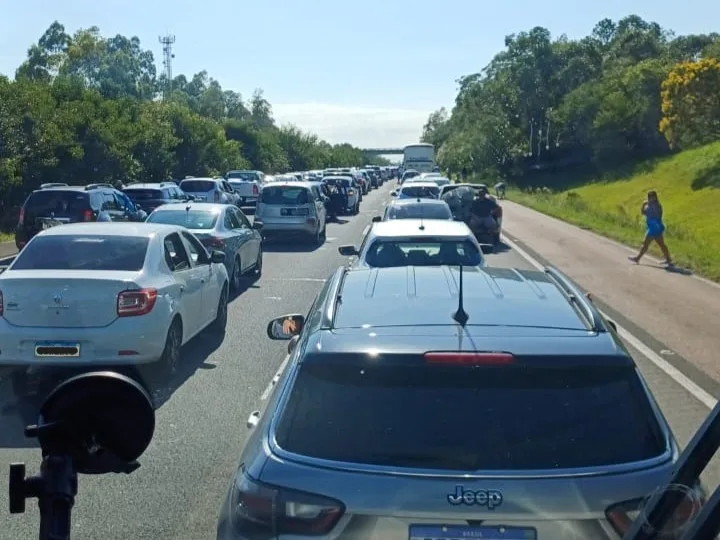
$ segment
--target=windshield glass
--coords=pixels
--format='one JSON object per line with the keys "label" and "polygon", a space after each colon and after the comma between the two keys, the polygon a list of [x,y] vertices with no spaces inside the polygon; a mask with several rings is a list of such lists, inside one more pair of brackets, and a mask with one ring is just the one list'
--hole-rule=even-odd
{"label": "windshield glass", "polygon": [[303,205],[310,203],[310,197],[307,188],[300,186],[266,186],[261,193],[261,201],[263,204],[276,205]]}
{"label": "windshield glass", "polygon": [[227,173],[228,180],[245,181],[255,181],[259,179],[257,173],[251,172],[246,172],[235,171]]}
{"label": "windshield glass", "polygon": [[388,207],[386,219],[451,219],[452,215],[449,207],[445,204],[399,204]]}
{"label": "windshield glass", "polygon": [[214,228],[220,212],[209,210],[189,210],[179,209],[177,210],[158,210],[154,212],[147,218],[147,222],[168,224],[182,226],[191,229],[209,230]]}
{"label": "windshield glass", "polygon": [[482,264],[482,254],[470,240],[442,239],[429,238],[405,241],[401,240],[377,240],[370,245],[365,256],[365,263],[372,267],[430,266],[449,265],[477,266]]}
{"label": "windshield glass", "polygon": [[203,193],[214,190],[216,187],[216,183],[212,181],[208,180],[183,180],[180,184],[180,188],[184,191],[188,193]]}
{"label": "windshield glass", "polygon": [[149,241],[147,237],[124,236],[116,235],[50,235],[37,237],[22,250],[13,264],[10,270],[75,270],[138,271],[143,267]]}
{"label": "windshield glass", "polygon": [[439,198],[439,186],[430,186],[410,184],[402,188],[401,192],[401,196],[406,197],[417,198],[415,197],[424,198]]}
{"label": "windshield glass", "polygon": [[80,214],[85,210],[89,208],[89,199],[88,194],[80,191],[65,191],[53,189],[34,192],[27,201],[24,207],[27,216],[31,216],[45,217],[53,214],[57,217],[72,217]]}
{"label": "windshield glass", "polygon": [[[659,437],[640,383],[633,369],[592,368],[562,369],[482,369],[435,366],[431,369],[387,366],[379,359],[378,363],[361,368],[336,362],[307,361],[303,366],[282,415],[276,433],[278,444],[286,450],[311,457],[355,463],[439,469],[476,470],[554,469],[610,465],[643,460],[661,454],[665,446]],[[612,434],[613,444],[607,445],[608,434]]]}
{"label": "windshield glass", "polygon": [[128,195],[131,199],[139,201],[143,200],[160,199],[164,199],[163,191],[158,189],[145,189],[136,188],[132,189],[125,189],[124,193]]}

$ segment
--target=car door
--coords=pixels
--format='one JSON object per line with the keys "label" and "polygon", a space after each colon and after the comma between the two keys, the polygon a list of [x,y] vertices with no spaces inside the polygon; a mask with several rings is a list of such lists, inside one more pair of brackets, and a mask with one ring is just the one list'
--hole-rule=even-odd
{"label": "car door", "polygon": [[[243,250],[243,246],[246,240],[239,232],[240,227],[240,223],[235,214],[234,209],[230,207],[226,207],[223,216],[223,228],[226,232],[226,249],[227,257],[233,257],[226,261],[232,264],[232,258],[239,255],[241,263],[240,270],[242,273],[247,264]],[[227,272],[231,271],[232,265],[230,265]]]}
{"label": "car door", "polygon": [[241,259],[244,272],[257,262],[262,239],[261,234],[253,228],[251,224],[243,212],[238,209],[231,209],[238,223],[238,229],[235,230],[242,236],[242,252]]}
{"label": "car door", "polygon": [[220,293],[221,286],[210,261],[209,254],[199,240],[190,233],[183,231],[182,233],[183,240],[190,256],[191,261],[197,273],[199,279],[202,292],[202,306],[200,319],[200,329],[204,328],[215,319]]}
{"label": "car door", "polygon": [[178,299],[180,303],[180,309],[184,327],[184,336],[189,339],[199,331],[202,311],[202,283],[197,269],[193,266],[188,252],[178,233],[171,233],[164,238],[164,253],[165,261],[179,286]]}

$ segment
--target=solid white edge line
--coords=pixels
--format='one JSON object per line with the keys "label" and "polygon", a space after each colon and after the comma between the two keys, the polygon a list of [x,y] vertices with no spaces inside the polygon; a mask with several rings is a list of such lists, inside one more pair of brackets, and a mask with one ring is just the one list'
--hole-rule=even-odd
{"label": "solid white edge line", "polygon": [[262,401],[266,400],[269,396],[280,377],[287,365],[291,356],[288,354],[283,361],[278,369],[276,373],[266,387],[261,396]]}
{"label": "solid white edge line", "polygon": [[[709,409],[713,409],[717,403],[717,400],[655,352],[638,338],[621,326],[615,321],[617,328],[618,335],[636,349],[657,367],[665,373],[694,397]],[[503,235],[503,241],[509,245],[516,252],[539,270],[544,270],[544,266],[505,235]],[[603,317],[611,320],[610,316],[599,310]]]}

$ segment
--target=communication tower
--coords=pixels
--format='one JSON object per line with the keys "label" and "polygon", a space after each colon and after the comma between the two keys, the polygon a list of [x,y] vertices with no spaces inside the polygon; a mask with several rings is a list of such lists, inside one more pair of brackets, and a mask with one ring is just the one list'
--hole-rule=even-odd
{"label": "communication tower", "polygon": [[166,82],[165,91],[165,96],[169,95],[172,91],[172,82],[173,78],[172,73],[172,61],[175,56],[172,51],[172,47],[175,42],[175,36],[168,34],[167,35],[159,37],[159,41],[163,46],[163,65]]}

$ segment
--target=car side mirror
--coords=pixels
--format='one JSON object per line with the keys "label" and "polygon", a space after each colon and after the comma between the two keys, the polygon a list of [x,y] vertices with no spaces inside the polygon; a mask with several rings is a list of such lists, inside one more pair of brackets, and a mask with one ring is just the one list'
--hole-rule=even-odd
{"label": "car side mirror", "polygon": [[253,228],[257,230],[262,230],[263,226],[264,226],[263,222],[258,220],[254,220],[253,223]]}
{"label": "car side mirror", "polygon": [[494,246],[491,244],[480,244],[481,250],[483,254],[490,254],[494,252]]}
{"label": "car side mirror", "polygon": [[607,319],[606,322],[609,327],[616,333],[618,331],[616,323],[614,321]]}
{"label": "car side mirror", "polygon": [[390,194],[392,197],[396,197],[398,195],[397,191],[394,190],[390,192]]}
{"label": "car side mirror", "polygon": [[338,249],[339,253],[344,256],[354,256],[359,254],[357,248],[356,250],[355,246],[350,245],[346,245],[344,246],[340,246]]}
{"label": "car side mirror", "polygon": [[278,317],[270,321],[267,327],[267,334],[270,339],[275,340],[291,340],[294,336],[299,336],[303,329],[305,321],[305,316],[298,314],[291,314]]}
{"label": "car side mirror", "polygon": [[375,216],[372,218],[372,222],[375,223],[377,223],[382,221],[382,217],[380,216]]}
{"label": "car side mirror", "polygon": [[210,259],[212,263],[223,263],[225,260],[225,253],[221,251],[217,250],[213,250],[210,255]]}

